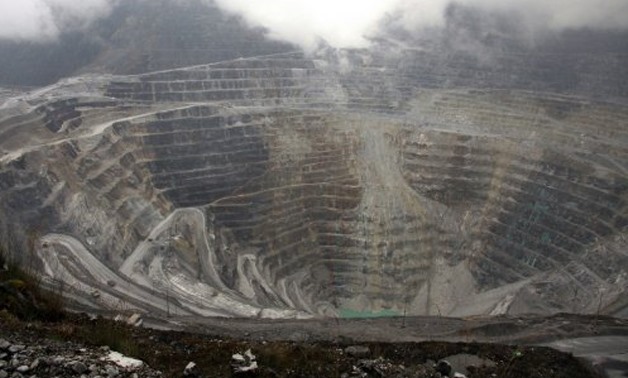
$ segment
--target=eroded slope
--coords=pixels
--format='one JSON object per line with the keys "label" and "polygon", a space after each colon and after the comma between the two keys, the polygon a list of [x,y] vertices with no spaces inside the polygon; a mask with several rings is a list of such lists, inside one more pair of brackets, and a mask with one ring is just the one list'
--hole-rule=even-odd
{"label": "eroded slope", "polygon": [[375,56],[367,65],[364,52],[355,52],[350,70],[336,58],[307,59],[300,54],[282,54],[126,77],[84,77],[4,103],[0,125],[2,227],[22,238],[37,238],[36,258],[48,281],[85,306],[115,310],[131,308],[163,314],[284,317],[420,314],[461,315],[568,311],[585,313],[625,311],[628,257],[626,253],[628,109],[621,101],[605,102],[581,97],[516,90],[427,89]]}

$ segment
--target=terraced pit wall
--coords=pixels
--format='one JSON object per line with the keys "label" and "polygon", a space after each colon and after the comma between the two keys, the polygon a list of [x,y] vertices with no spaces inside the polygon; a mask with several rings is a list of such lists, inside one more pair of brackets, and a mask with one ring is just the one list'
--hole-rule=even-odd
{"label": "terraced pit wall", "polygon": [[37,230],[41,237],[36,251],[42,272],[51,285],[65,281],[68,295],[82,306],[116,311],[130,309],[165,315],[294,317],[393,314],[469,315],[571,312],[625,315],[627,299],[627,134],[628,114],[620,75],[608,101],[580,95],[619,72],[617,67],[595,77],[579,73],[578,86],[559,95],[532,70],[528,84],[519,88],[509,83],[471,90],[462,84],[467,76],[496,78],[500,75],[461,61],[460,83],[426,82],[423,67],[428,61],[410,52],[392,56],[362,51],[347,51],[315,59],[292,53],[130,76],[94,76],[68,80],[46,90],[3,104],[0,123],[0,208],[4,229]]}

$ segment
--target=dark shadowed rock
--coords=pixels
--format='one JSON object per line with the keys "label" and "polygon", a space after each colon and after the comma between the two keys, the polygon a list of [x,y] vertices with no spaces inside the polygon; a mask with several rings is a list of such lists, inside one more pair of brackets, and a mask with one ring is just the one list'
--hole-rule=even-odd
{"label": "dark shadowed rock", "polygon": [[350,346],[346,348],[345,348],[344,352],[352,357],[361,358],[369,357],[371,352],[369,347],[365,346]]}
{"label": "dark shadowed rock", "polygon": [[446,360],[441,360],[436,363],[435,368],[437,372],[444,376],[449,377],[452,375],[452,367],[450,363]]}

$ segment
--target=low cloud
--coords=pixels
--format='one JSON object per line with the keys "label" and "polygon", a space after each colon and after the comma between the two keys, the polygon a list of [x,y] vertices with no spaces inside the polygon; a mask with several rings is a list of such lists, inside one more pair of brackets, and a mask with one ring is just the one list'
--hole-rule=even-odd
{"label": "low cloud", "polygon": [[[335,47],[364,47],[368,45],[368,37],[376,34],[383,20],[393,20],[408,31],[415,31],[427,27],[443,25],[445,21],[445,13],[452,0],[166,0],[175,2],[200,1],[216,4],[225,11],[240,15],[252,25],[265,27],[272,38],[292,42],[308,50],[315,48],[323,40]],[[115,5],[127,1],[154,1],[150,0],[0,0],[0,39],[40,41],[53,40],[63,31],[78,30],[89,25],[96,19],[108,16]],[[613,29],[628,29],[628,0],[454,0],[461,5],[482,8],[488,12],[515,13],[530,28],[557,29],[587,27]]]}
{"label": "low cloud", "polygon": [[[268,29],[271,37],[295,43],[309,50],[314,49],[321,39],[335,47],[363,47],[368,45],[368,36],[374,35],[383,18],[392,19],[409,31],[415,31],[424,28],[444,25],[445,19],[445,11],[453,1],[449,0],[216,0],[217,4],[226,11],[239,14],[252,25],[262,26]],[[552,29],[578,28],[585,27],[611,29],[628,28],[628,0],[456,0],[458,4],[480,8],[489,12],[516,13],[519,20],[523,20],[529,28]]]}
{"label": "low cloud", "polygon": [[91,24],[96,19],[107,16],[111,11],[117,0],[1,0],[0,4],[0,39],[39,41],[53,40],[61,33],[65,31],[79,29]]}
{"label": "low cloud", "polygon": [[353,0],[314,0],[308,1],[298,0],[216,0],[219,6],[227,11],[240,14],[250,23],[256,26],[262,26],[268,29],[272,38],[293,42],[307,49],[315,48],[321,39],[331,43],[336,47],[362,47],[368,44],[366,37],[369,33],[375,31],[379,20],[399,2],[398,0],[379,0],[375,1]]}

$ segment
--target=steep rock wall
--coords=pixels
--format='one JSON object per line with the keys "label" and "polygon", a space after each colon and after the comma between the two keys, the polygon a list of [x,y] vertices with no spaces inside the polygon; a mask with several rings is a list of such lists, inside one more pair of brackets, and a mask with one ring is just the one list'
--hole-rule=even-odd
{"label": "steep rock wall", "polygon": [[432,89],[410,79],[391,56],[382,61],[362,50],[311,59],[295,52],[132,76],[77,78],[4,103],[0,123],[0,207],[4,229],[12,229],[22,239],[32,230],[42,237],[36,246],[37,259],[49,283],[72,282],[68,294],[82,305],[113,310],[125,306],[153,312],[208,316],[366,316],[382,314],[423,314],[464,315],[566,311],[619,313],[625,309],[628,259],[625,253],[628,212],[627,136],[628,112],[622,98],[597,99],[523,89],[465,89],[459,83]]}

